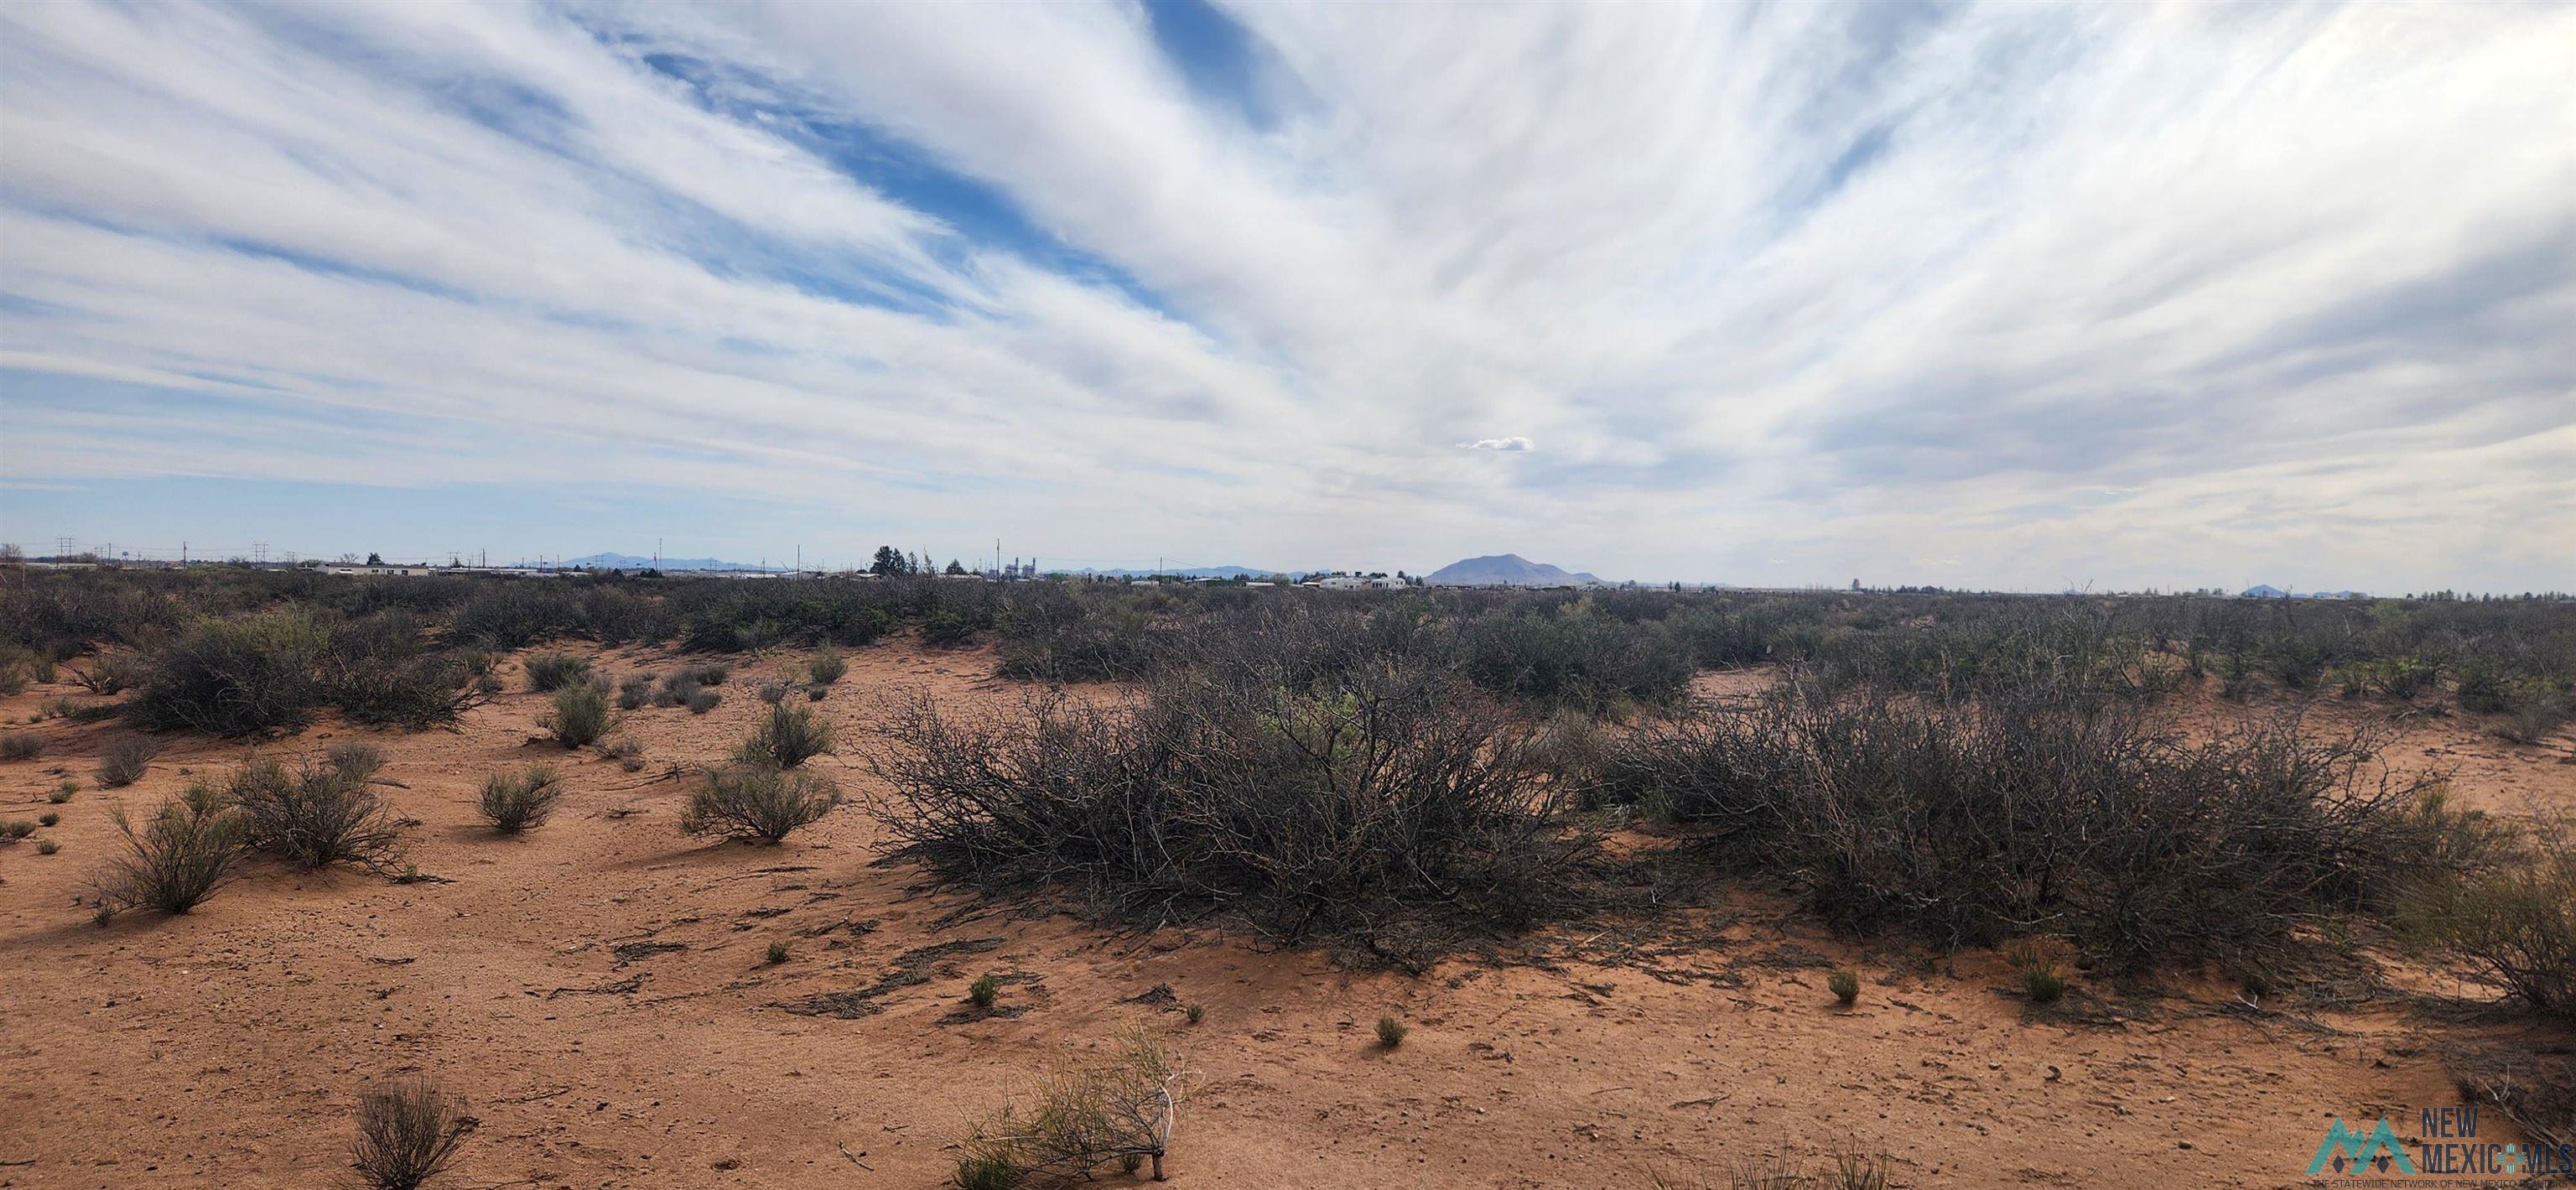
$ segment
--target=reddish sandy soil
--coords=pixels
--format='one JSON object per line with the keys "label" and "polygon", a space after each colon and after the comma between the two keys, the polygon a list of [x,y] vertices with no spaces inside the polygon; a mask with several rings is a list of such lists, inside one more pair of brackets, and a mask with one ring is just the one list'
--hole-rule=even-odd
{"label": "reddish sandy soil", "polygon": [[[43,757],[0,765],[0,817],[62,812],[51,857],[25,841],[0,853],[0,1187],[314,1187],[343,1178],[353,1096],[384,1076],[425,1072],[470,1097],[479,1122],[449,1183],[458,1187],[931,1187],[948,1174],[962,1121],[996,1106],[1050,1059],[1141,1023],[1171,1036],[1195,1072],[1169,1166],[1175,1186],[1630,1187],[1654,1173],[1718,1176],[1761,1154],[1813,1155],[1853,1142],[1891,1154],[1900,1185],[2271,1186],[2299,1184],[2328,1121],[2392,1115],[2409,1136],[2416,1108],[2458,1102],[2442,1059],[2466,1038],[2530,1036],[2511,1016],[2425,1010],[2389,996],[2247,1011],[2214,982],[2132,997],[2080,980],[2061,1009],[2032,1009],[1991,954],[1929,955],[1838,941],[1750,888],[1638,939],[1581,922],[1555,932],[1578,958],[1542,965],[1445,964],[1423,978],[1343,971],[1314,953],[1263,951],[1210,930],[1119,937],[1060,917],[1030,920],[922,889],[917,870],[873,864],[876,827],[851,807],[777,848],[707,843],[676,829],[686,784],[663,771],[717,760],[749,731],[755,678],[793,665],[784,657],[740,664],[712,715],[649,708],[623,717],[650,762],[641,774],[536,741],[542,698],[514,691],[468,713],[460,729],[399,736],[322,726],[267,748],[296,754],[359,736],[384,748],[423,884],[262,865],[186,918],[131,914],[101,928],[81,904],[90,875],[117,847],[110,806],[148,807],[243,757],[246,746],[177,739],[131,789],[96,790],[94,760],[116,728],[47,719]],[[2455,768],[2462,795],[2483,806],[2576,805],[2568,741],[2516,748],[2455,717],[2409,719],[2397,759]],[[958,704],[1016,697],[978,653],[924,653],[901,643],[861,652],[824,709],[858,742],[876,692],[919,688]],[[572,792],[551,823],[515,839],[479,827],[471,803],[484,773],[539,758],[566,759]],[[860,1019],[791,1014],[781,1004],[875,985],[908,951],[961,944]],[[988,970],[1016,976],[1000,1002],[1018,1015],[951,1024],[969,981]],[[1859,1007],[1838,1011],[1824,988],[1825,963],[1865,973]],[[2488,995],[2449,973],[2407,968],[2410,985],[2475,1001]],[[0,702],[0,719],[20,725],[66,688],[46,685]],[[816,762],[863,796],[873,781],[849,749]],[[1371,1025],[1384,1012],[1412,1024],[1400,1049],[1376,1049]],[[610,672],[670,665],[669,656],[611,653]],[[2386,716],[2384,707],[2328,705],[2319,720]],[[43,796],[67,775],[84,788],[65,806]],[[1160,1008],[1134,998],[1167,983],[1177,1000]],[[771,941],[793,945],[788,964],[763,965]],[[2480,1139],[2513,1138],[2491,1115]]]}

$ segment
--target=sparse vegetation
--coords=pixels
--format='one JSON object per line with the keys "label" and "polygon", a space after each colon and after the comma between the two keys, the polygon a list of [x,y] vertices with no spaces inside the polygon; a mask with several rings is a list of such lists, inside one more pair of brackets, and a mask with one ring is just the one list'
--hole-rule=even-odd
{"label": "sparse vegetation", "polygon": [[49,856],[57,853],[60,849],[59,843],[51,839],[45,839],[38,842],[35,849],[36,853],[41,856]]}
{"label": "sparse vegetation", "polygon": [[694,834],[712,834],[776,845],[793,831],[819,820],[842,801],[838,787],[829,779],[807,770],[786,770],[756,765],[741,765],[707,772],[705,782],[692,797],[682,819],[682,829]]}
{"label": "sparse vegetation", "polygon": [[1043,1074],[1026,1111],[1014,1104],[974,1124],[959,1145],[964,1151],[953,1180],[966,1190],[1056,1184],[1087,1179],[1100,1169],[1113,1164],[1131,1170],[1150,1160],[1153,1179],[1163,1180],[1178,1104],[1185,1098],[1184,1071],[1174,1053],[1152,1034],[1139,1030],[1128,1033],[1116,1049],[1099,1057],[1067,1063]]}
{"label": "sparse vegetation", "polygon": [[0,843],[15,843],[28,837],[37,829],[35,823],[22,819],[0,821]]}
{"label": "sparse vegetation", "polygon": [[2498,844],[2507,856],[2496,866],[2463,879],[2427,879],[2413,889],[2399,920],[2412,939],[2472,965],[2486,982],[2511,994],[2537,1011],[2576,1022],[2576,832],[2564,820],[2543,823],[2519,838]]}
{"label": "sparse vegetation", "polygon": [[1380,1015],[1375,1026],[1375,1035],[1379,1045],[1383,1048],[1392,1050],[1402,1044],[1409,1032],[1408,1027],[1392,1015]]}
{"label": "sparse vegetation", "polygon": [[107,789],[119,788],[132,784],[143,776],[160,750],[158,744],[146,737],[128,735],[111,742],[102,751],[96,774],[100,787]]}
{"label": "sparse vegetation", "polygon": [[976,979],[970,986],[967,998],[971,1004],[980,1009],[991,1009],[997,1001],[1001,985],[997,976],[988,973]]}
{"label": "sparse vegetation", "polygon": [[246,842],[241,816],[216,789],[198,783],[183,797],[165,803],[137,829],[121,808],[110,811],[126,848],[97,879],[98,916],[101,921],[124,909],[139,908],[184,915],[235,877]]}
{"label": "sparse vegetation", "polygon": [[44,736],[34,732],[20,731],[0,733],[0,761],[16,762],[35,759],[44,752],[47,742]]}
{"label": "sparse vegetation", "polygon": [[69,802],[79,792],[77,782],[67,779],[58,784],[48,795],[47,800],[55,805]]}
{"label": "sparse vegetation", "polygon": [[44,828],[50,828],[59,824],[61,820],[61,814],[53,812],[47,812],[39,815],[37,819],[38,826]]}
{"label": "sparse vegetation", "polygon": [[656,679],[653,674],[645,673],[628,674],[618,683],[617,707],[621,710],[631,711],[644,707],[651,698],[652,687]]}
{"label": "sparse vegetation", "polygon": [[790,944],[782,940],[768,942],[765,956],[767,964],[775,966],[788,962],[791,956]]}
{"label": "sparse vegetation", "polygon": [[1855,1004],[1860,990],[1858,974],[1849,970],[1837,969],[1828,975],[1828,986],[1840,1006],[1849,1007]]}
{"label": "sparse vegetation", "polygon": [[488,775],[482,785],[478,802],[478,812],[485,822],[501,833],[512,834],[543,824],[562,795],[561,777],[552,767],[542,764],[534,764],[516,773],[498,772]]}
{"label": "sparse vegetation", "polygon": [[421,1190],[450,1165],[473,1123],[462,1101],[444,1092],[423,1078],[384,1083],[361,1094],[356,1111],[357,1135],[351,1159],[361,1181],[372,1190]]}

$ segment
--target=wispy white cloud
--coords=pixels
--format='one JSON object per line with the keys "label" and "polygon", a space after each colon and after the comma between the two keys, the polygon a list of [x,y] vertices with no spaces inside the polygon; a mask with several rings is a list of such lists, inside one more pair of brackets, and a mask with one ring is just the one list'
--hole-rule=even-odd
{"label": "wispy white cloud", "polygon": [[1883,582],[1936,558],[1946,583],[2187,585],[2261,577],[2382,587],[2576,583],[2552,541],[2576,538],[2576,112],[2564,100],[2576,12],[2556,7],[1640,6],[1227,6],[1255,51],[1258,103],[1219,103],[1133,4],[819,5],[12,6],[0,9],[1,463],[14,485],[176,475],[403,485],[654,482],[813,510],[865,509],[853,539],[1038,540],[1068,555],[1194,554],[1263,564],[1361,556],[1416,568],[1504,548],[1606,573],[1724,578],[1762,568]]}

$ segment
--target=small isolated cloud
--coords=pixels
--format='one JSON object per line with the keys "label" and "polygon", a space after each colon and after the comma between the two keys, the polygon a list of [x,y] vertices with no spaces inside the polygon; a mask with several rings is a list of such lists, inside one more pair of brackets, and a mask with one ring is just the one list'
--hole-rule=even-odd
{"label": "small isolated cloud", "polygon": [[1506,452],[1529,452],[1535,449],[1531,439],[1522,436],[1478,440],[1474,442],[1457,444],[1462,449],[1487,450]]}

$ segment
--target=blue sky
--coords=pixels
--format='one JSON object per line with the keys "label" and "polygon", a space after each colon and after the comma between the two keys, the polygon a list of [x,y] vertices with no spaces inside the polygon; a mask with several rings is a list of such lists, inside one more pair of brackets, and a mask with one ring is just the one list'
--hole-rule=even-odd
{"label": "blue sky", "polygon": [[129,549],[520,556],[594,551],[854,561],[878,545],[1101,565],[1184,562],[1420,569],[1505,550],[1606,575],[1770,583],[1908,582],[2013,588],[2287,585],[2381,590],[2576,588],[2576,110],[2576,10],[2562,5],[1262,5],[1164,0],[1138,5],[14,5],[0,8],[0,539]]}

